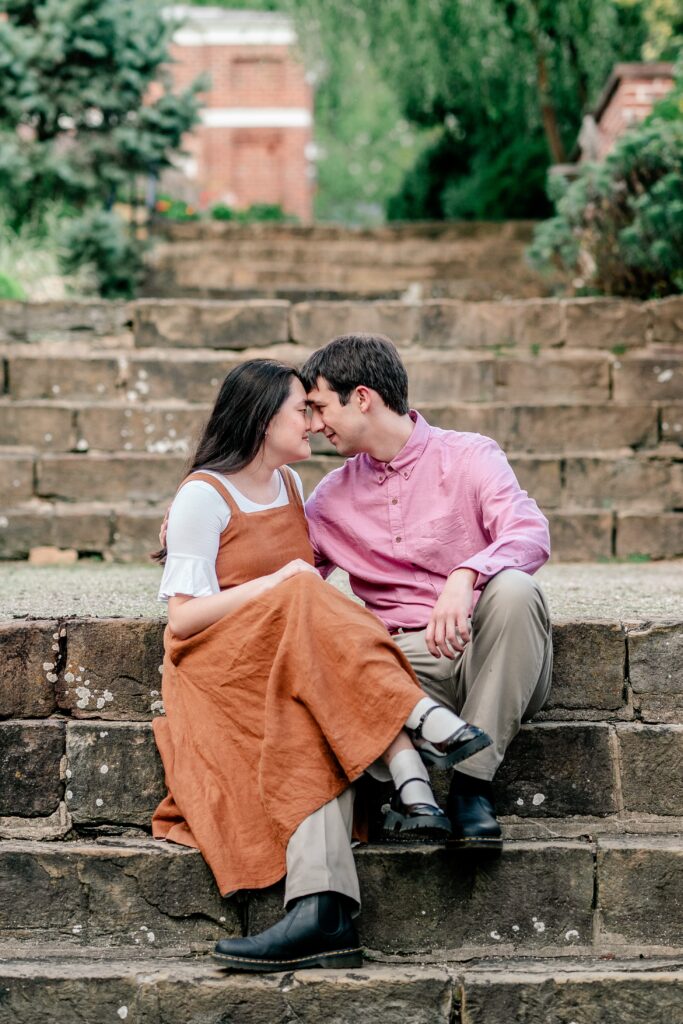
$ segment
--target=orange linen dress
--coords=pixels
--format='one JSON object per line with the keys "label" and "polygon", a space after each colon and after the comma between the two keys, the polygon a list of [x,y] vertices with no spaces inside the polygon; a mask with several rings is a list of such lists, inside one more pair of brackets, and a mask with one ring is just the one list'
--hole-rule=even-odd
{"label": "orange linen dress", "polygon": [[[285,875],[287,842],[303,819],[345,790],[390,744],[423,694],[409,664],[378,619],[313,573],[302,573],[282,583],[184,641],[166,629],[162,687],[165,715],[153,721],[154,736],[164,764],[168,794],[153,814],[153,836],[200,848],[223,895],[245,888],[263,888]],[[221,535],[215,571],[222,590],[274,572],[296,557],[314,563],[302,503],[290,473],[284,470],[289,505],[245,515],[220,482],[210,475],[195,473],[185,480],[205,480],[220,493],[232,511],[230,521]]]}

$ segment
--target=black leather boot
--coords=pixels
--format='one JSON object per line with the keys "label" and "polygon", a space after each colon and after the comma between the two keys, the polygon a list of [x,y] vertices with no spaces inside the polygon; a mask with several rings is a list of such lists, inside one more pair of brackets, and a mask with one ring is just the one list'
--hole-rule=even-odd
{"label": "black leather boot", "polygon": [[362,952],[356,930],[343,898],[337,893],[328,891],[300,898],[282,920],[262,933],[242,938],[220,940],[215,947],[214,957],[224,967],[242,971],[267,972],[289,971],[312,967],[337,968],[358,967],[362,965]]}
{"label": "black leather boot", "polygon": [[447,807],[453,830],[452,835],[447,841],[447,849],[454,850],[486,851],[492,854],[500,855],[503,845],[501,829],[496,817],[491,783],[454,771],[451,783]]}

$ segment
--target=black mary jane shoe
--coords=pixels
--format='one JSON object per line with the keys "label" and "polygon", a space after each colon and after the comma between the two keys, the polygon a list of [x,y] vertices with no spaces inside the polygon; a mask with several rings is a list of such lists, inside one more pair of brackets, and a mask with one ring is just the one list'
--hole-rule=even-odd
{"label": "black mary jane shoe", "polygon": [[475,726],[466,723],[444,740],[437,743],[426,740],[423,735],[423,726],[427,718],[433,711],[438,709],[440,705],[432,705],[421,717],[416,729],[412,731],[412,740],[424,763],[439,769],[447,769],[461,762],[492,744],[492,740],[488,734]]}
{"label": "black mary jane shoe", "polygon": [[488,853],[493,856],[499,856],[503,847],[501,828],[496,818],[494,804],[487,793],[477,792],[460,793],[451,791],[448,802],[449,812],[452,818],[453,832],[446,844],[449,851],[458,852]]}
{"label": "black mary jane shoe", "polygon": [[412,778],[406,780],[392,795],[390,803],[382,808],[385,814],[383,825],[383,834],[385,838],[394,841],[398,840],[408,842],[425,840],[443,842],[451,836],[452,828],[448,817],[438,806],[424,802],[406,804],[401,800],[400,791],[410,782],[426,782],[420,778]]}
{"label": "black mary jane shoe", "polygon": [[334,892],[322,892],[299,898],[284,918],[262,933],[242,938],[220,940],[217,944],[213,956],[224,968],[250,972],[279,972],[318,967],[327,968],[346,968],[362,966],[362,951],[356,930],[343,897]]}

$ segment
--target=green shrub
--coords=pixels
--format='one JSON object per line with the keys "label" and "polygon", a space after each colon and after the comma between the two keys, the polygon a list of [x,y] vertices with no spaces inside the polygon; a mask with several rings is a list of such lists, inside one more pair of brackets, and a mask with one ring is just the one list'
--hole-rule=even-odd
{"label": "green shrub", "polygon": [[25,300],[26,294],[18,281],[6,274],[0,272],[0,300]]}
{"label": "green shrub", "polygon": [[[645,299],[683,291],[683,105],[676,100],[675,93],[665,101],[667,116],[659,116],[659,107],[647,121],[625,133],[603,164],[587,164],[581,168],[578,179],[571,183],[552,178],[549,193],[556,204],[556,216],[540,225],[528,254],[533,265],[542,270],[554,268],[570,273],[578,290]],[[679,106],[682,116],[677,119],[669,114]]]}
{"label": "green shrub", "polygon": [[235,210],[226,204],[220,203],[211,208],[210,214],[212,219],[220,221],[232,221],[238,218]]}
{"label": "green shrub", "polygon": [[114,211],[95,209],[80,217],[66,221],[61,238],[62,247],[61,262],[64,272],[68,274],[84,268],[91,272],[99,292],[104,298],[127,298],[133,295],[142,273],[142,247],[131,235],[128,227]]}
{"label": "green shrub", "polygon": [[196,208],[182,199],[177,199],[167,196],[160,196],[155,203],[155,215],[164,219],[183,222],[199,220],[200,215]]}

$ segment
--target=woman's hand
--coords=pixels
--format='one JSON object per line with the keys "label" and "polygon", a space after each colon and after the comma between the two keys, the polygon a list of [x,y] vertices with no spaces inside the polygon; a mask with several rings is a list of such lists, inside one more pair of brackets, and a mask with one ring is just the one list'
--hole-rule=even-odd
{"label": "woman's hand", "polygon": [[302,559],[294,559],[278,570],[269,576],[274,586],[290,578],[303,572],[310,572],[319,575],[316,569],[310,564]]}

